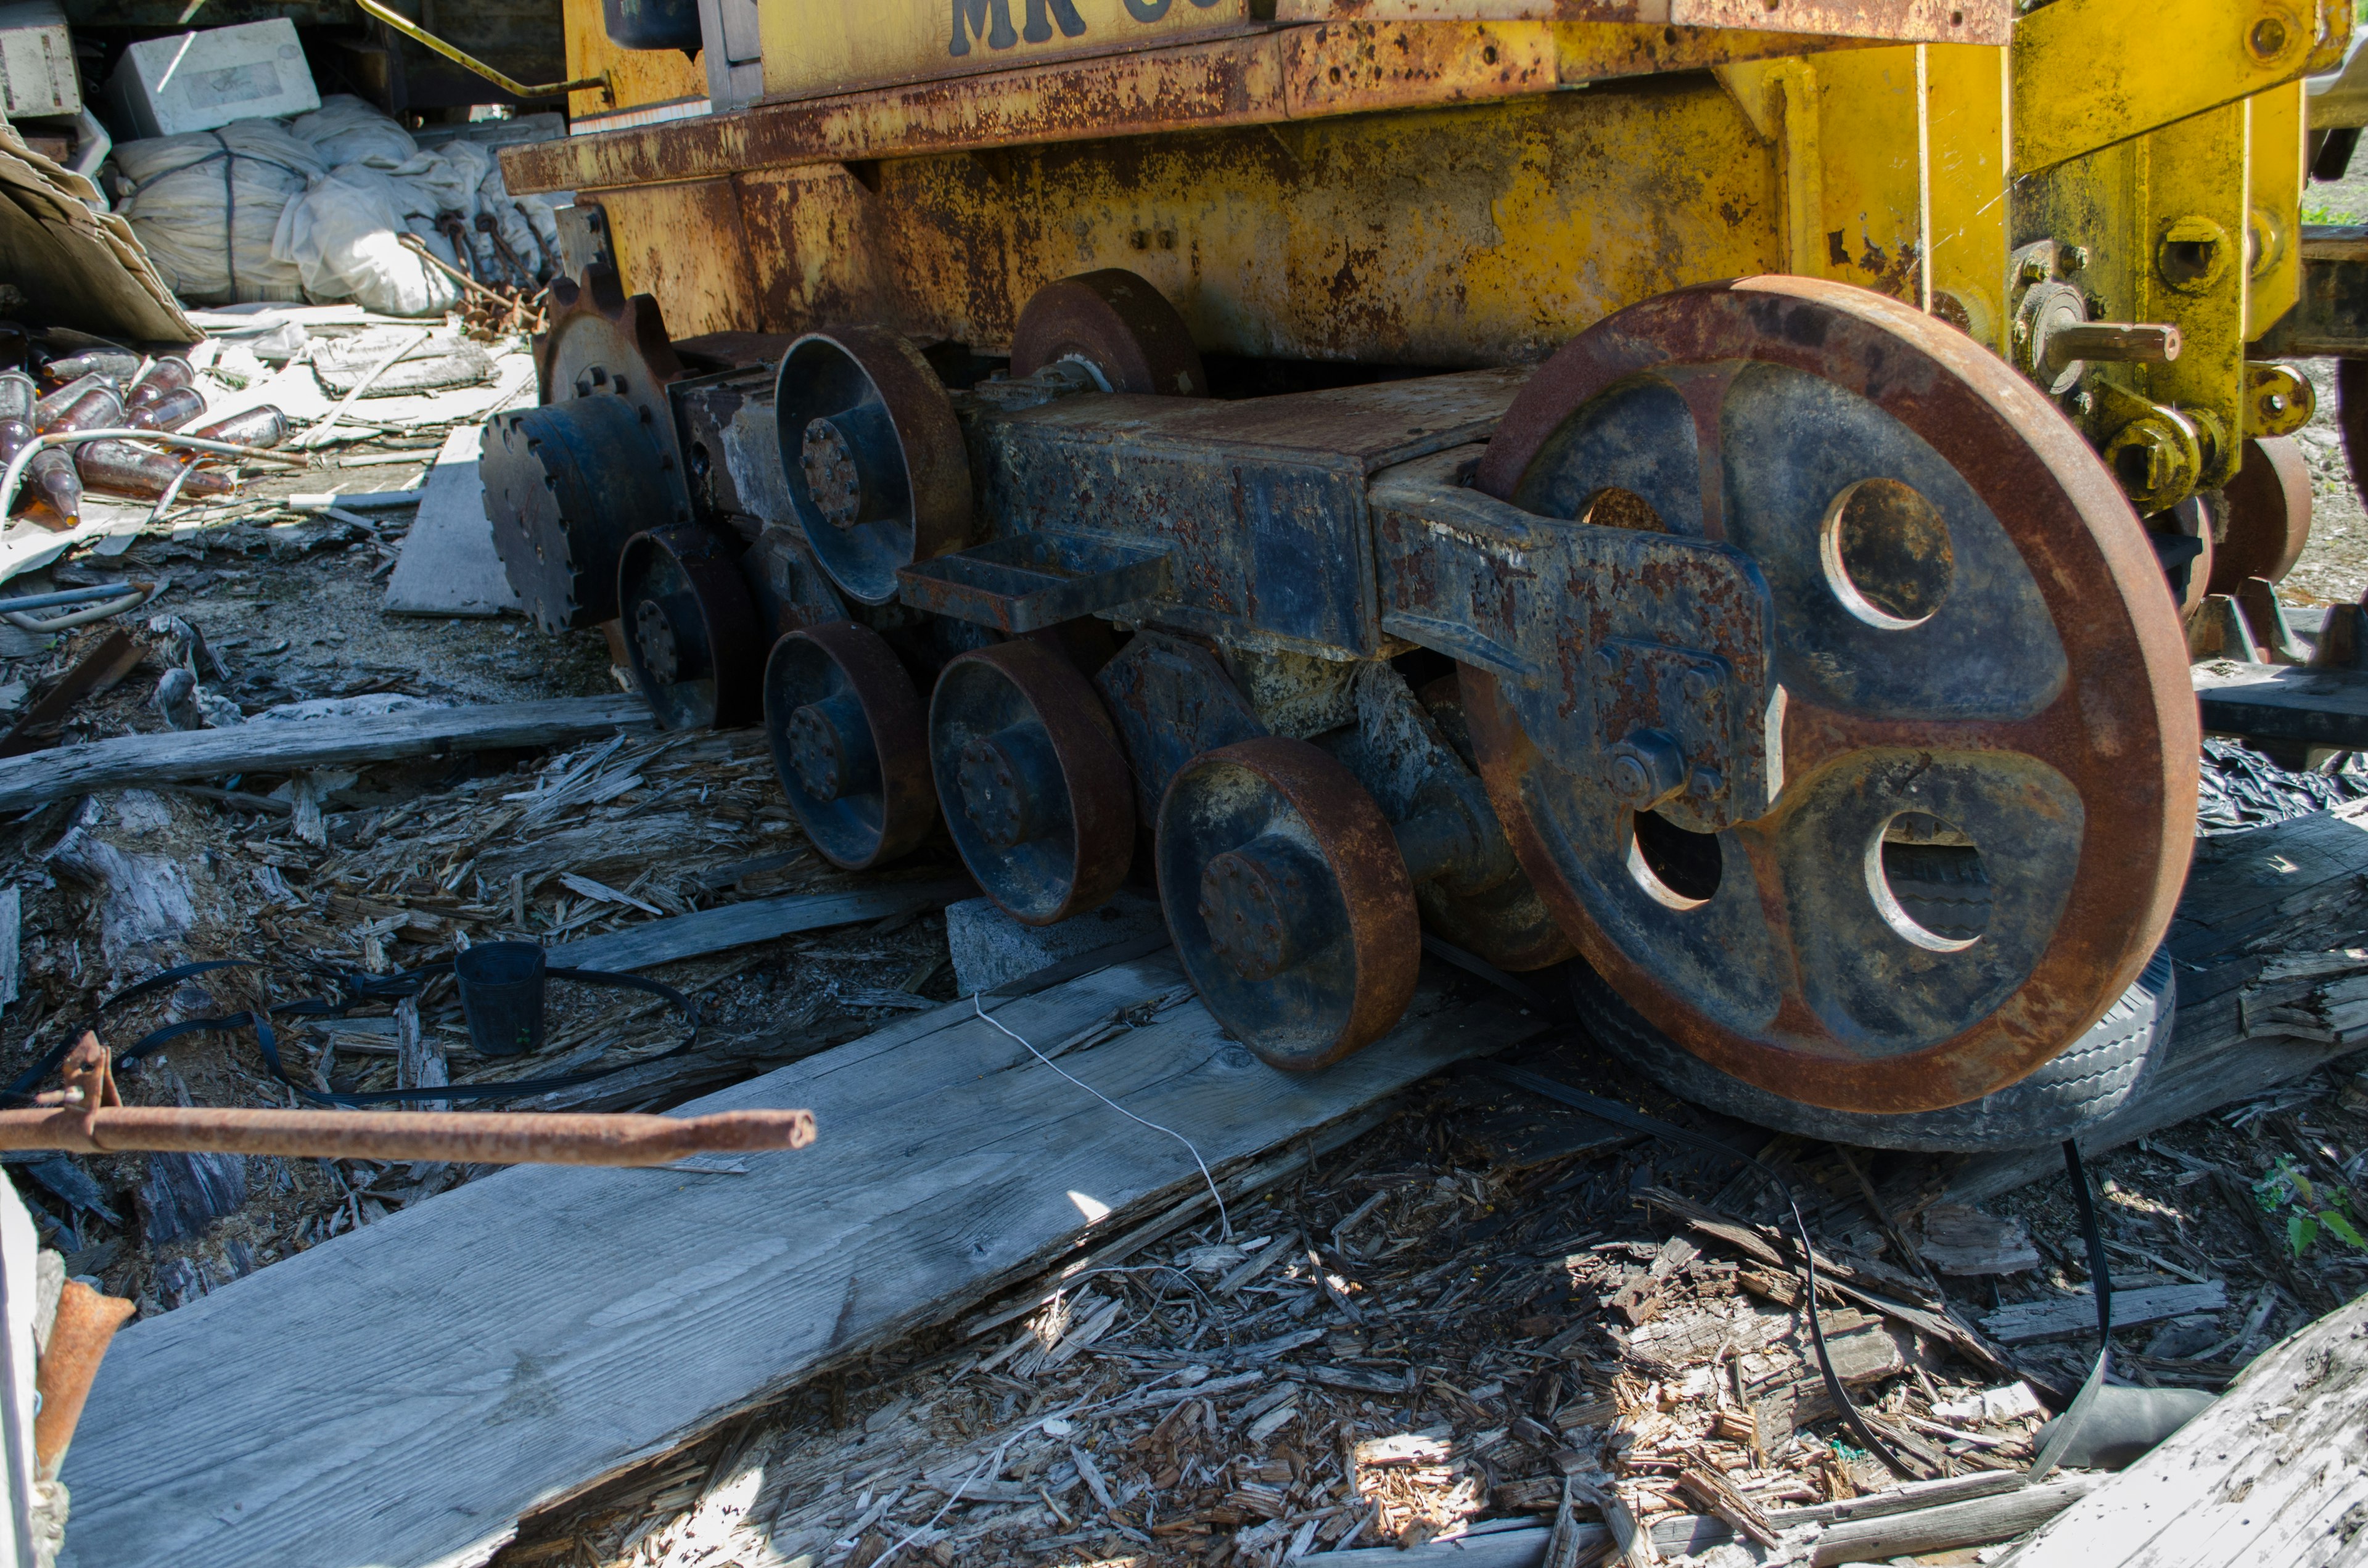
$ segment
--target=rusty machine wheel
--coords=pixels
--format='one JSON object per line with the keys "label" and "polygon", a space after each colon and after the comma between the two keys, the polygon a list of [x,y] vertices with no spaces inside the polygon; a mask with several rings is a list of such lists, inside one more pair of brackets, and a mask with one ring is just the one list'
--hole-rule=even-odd
{"label": "rusty machine wheel", "polygon": [[1163,912],[1183,966],[1212,1016],[1270,1065],[1296,1072],[1322,1067],[1372,1042],[1396,1022],[1411,997],[1420,960],[1419,918],[1410,879],[1387,820],[1347,768],[1308,742],[1269,736],[1236,743],[1196,756],[1170,779],[1158,812],[1156,855]]}
{"label": "rusty machine wheel", "polygon": [[586,627],[617,618],[617,568],[626,540],[639,531],[689,520],[666,385],[684,373],[652,297],[624,295],[614,272],[594,268],[578,280],[562,278],[552,285],[549,327],[533,343],[541,402],[534,408],[497,415],[487,424],[482,443],[482,468],[497,553],[528,613],[552,629]]}
{"label": "rusty machine wheel", "polygon": [[[1486,835],[1489,854],[1458,856],[1456,872],[1417,881],[1417,900],[1427,926],[1445,940],[1508,971],[1526,972],[1566,961],[1576,951],[1518,861],[1502,869],[1484,864],[1505,852],[1497,848],[1502,833]],[[1476,767],[1459,679],[1450,675],[1426,683],[1416,694],[1426,712],[1466,767]],[[1402,848],[1411,835],[1400,824]],[[1420,819],[1419,808],[1408,819]]]}
{"label": "rusty machine wheel", "polygon": [[809,839],[834,865],[860,870],[885,863],[911,850],[928,833],[937,813],[927,754],[926,715],[911,677],[880,634],[853,621],[839,621],[794,631],[776,642],[765,669],[763,701],[765,727],[780,782]]}
{"label": "rusty machine wheel", "polygon": [[2243,445],[2240,468],[2225,488],[2226,535],[2214,550],[2209,593],[2234,595],[2250,577],[2278,582],[2288,574],[2307,545],[2313,519],[2313,496],[2310,474],[2299,443],[2290,437],[2248,438]]}
{"label": "rusty machine wheel", "polygon": [[[1478,487],[1532,513],[1667,532],[1722,544],[1767,584],[1770,721],[1762,811],[1750,820],[1721,820],[1730,781],[1688,763],[1669,733],[1637,729],[1602,759],[1600,778],[1556,760],[1560,739],[1534,688],[1475,667],[1462,673],[1473,736],[1491,796],[1525,868],[1586,958],[1645,1019],[1709,1065],[1757,1087],[1828,1109],[1904,1113],[1961,1104],[2018,1081],[2078,1038],[2135,979],[2167,926],[2191,854],[2200,738],[2183,640],[2154,553],[2111,474],[2040,392],[1963,335],[1899,302],[1818,279],[1765,278],[1679,290],[1614,314],[1566,346],[1525,386],[1481,460]],[[1606,644],[1591,656],[1597,700],[1616,733],[1622,703],[1683,716],[1723,684],[1655,648]],[[1927,926],[1893,881],[1940,857],[1987,887],[1973,928]],[[1686,612],[1707,629],[1738,611],[1703,600]],[[1685,596],[1679,581],[1636,591]]]}
{"label": "rusty machine wheel", "polygon": [[887,604],[897,595],[896,569],[962,547],[973,522],[970,470],[961,431],[941,381],[905,337],[881,327],[848,326],[805,335],[795,341],[780,361],[776,395],[780,438],[792,503],[815,556],[840,590],[867,605]]}
{"label": "rusty machine wheel", "polygon": [[762,710],[764,635],[762,622],[739,562],[719,533],[697,525],[678,525],[636,534],[625,543],[620,561],[617,597],[630,670],[663,728],[674,730],[734,727],[756,719]]}
{"label": "rusty machine wheel", "polygon": [[1011,375],[1020,378],[1064,362],[1084,366],[1102,392],[1205,397],[1209,387],[1202,362],[1184,320],[1165,296],[1140,276],[1122,268],[1106,268],[1057,280],[1037,290],[1022,310],[1013,334]]}
{"label": "rusty machine wheel", "polygon": [[1133,855],[1135,824],[1132,782],[1114,730],[1091,685],[1064,656],[1041,643],[1021,639],[967,653],[949,663],[938,680],[928,711],[928,744],[936,790],[956,847],[984,892],[1023,925],[1048,926],[1106,903],[1123,881]]}

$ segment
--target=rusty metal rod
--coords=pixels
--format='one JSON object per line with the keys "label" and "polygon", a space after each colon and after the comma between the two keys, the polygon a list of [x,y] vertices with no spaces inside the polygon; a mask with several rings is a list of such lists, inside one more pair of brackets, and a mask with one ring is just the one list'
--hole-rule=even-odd
{"label": "rusty metal rod", "polygon": [[[696,1153],[763,1152],[805,1148],[816,1136],[813,1113],[804,1109],[737,1111],[687,1118],[645,1114],[571,1114],[233,1109],[105,1106],[87,1113],[76,1108],[0,1111],[0,1150],[55,1149],[79,1153],[155,1152],[225,1152],[279,1156],[503,1164],[534,1163],[601,1166],[659,1165]],[[422,1087],[421,1098],[433,1099],[433,1087]]]}
{"label": "rusty metal rod", "polygon": [[2056,327],[2045,335],[2045,359],[2050,369],[2056,371],[2077,361],[2163,363],[2177,360],[2182,346],[2180,328],[2174,324],[2091,322]]}
{"label": "rusty metal rod", "polygon": [[378,0],[354,0],[358,6],[368,16],[521,99],[553,97],[581,90],[596,90],[612,103],[614,97],[608,74],[548,84],[523,84],[436,36]]}

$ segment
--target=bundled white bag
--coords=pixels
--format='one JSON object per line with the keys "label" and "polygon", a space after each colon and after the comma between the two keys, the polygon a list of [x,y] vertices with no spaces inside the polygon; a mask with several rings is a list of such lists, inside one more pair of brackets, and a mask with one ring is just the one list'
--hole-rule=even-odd
{"label": "bundled white bag", "polygon": [[315,147],[323,165],[333,167],[351,163],[367,163],[392,170],[418,154],[417,142],[398,122],[365,100],[349,94],[335,94],[324,98],[319,109],[297,117],[290,125],[292,134]]}
{"label": "bundled white bag", "polygon": [[286,208],[327,169],[312,145],[268,120],[245,120],[213,131],[118,143],[111,153],[117,168],[135,188],[119,206],[166,285],[187,304],[213,305],[258,301],[296,301],[305,297],[301,275],[289,261],[275,258],[275,240]]}
{"label": "bundled white bag", "polygon": [[[272,244],[272,256],[299,271],[306,295],[316,301],[350,300],[381,313],[404,316],[438,315],[459,302],[460,286],[399,242],[419,214],[422,192],[416,185],[364,164],[349,164],[332,170],[286,208]],[[423,221],[432,236],[432,211]]]}

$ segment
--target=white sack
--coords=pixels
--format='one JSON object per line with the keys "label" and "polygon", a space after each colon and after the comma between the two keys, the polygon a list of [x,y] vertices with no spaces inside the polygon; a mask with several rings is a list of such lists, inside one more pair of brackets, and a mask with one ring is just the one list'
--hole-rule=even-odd
{"label": "white sack", "polygon": [[349,164],[329,173],[286,208],[272,246],[272,256],[299,270],[306,294],[316,301],[349,299],[374,312],[401,316],[438,315],[459,302],[460,287],[400,243],[399,236],[409,229],[406,219],[420,204],[416,186],[367,165]]}
{"label": "white sack", "polygon": [[324,167],[364,162],[385,168],[395,168],[417,154],[417,142],[399,123],[365,100],[347,93],[325,97],[319,109],[297,117],[290,125],[292,135],[314,146]]}
{"label": "white sack", "polygon": [[121,174],[135,185],[134,194],[119,207],[168,288],[186,304],[213,305],[258,301],[296,301],[304,297],[300,271],[274,255],[274,241],[288,204],[327,170],[313,148],[271,121],[249,119],[208,131],[117,143],[111,155]]}

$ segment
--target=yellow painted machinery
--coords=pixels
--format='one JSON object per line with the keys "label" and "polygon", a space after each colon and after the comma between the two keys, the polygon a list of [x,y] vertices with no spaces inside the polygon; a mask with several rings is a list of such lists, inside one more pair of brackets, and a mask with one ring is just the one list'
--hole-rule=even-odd
{"label": "yellow painted machinery", "polygon": [[879,865],[943,824],[986,892],[1024,922],[1071,917],[1149,868],[1188,972],[1235,1034],[1279,1065],[1320,1066],[1377,1037],[1406,1007],[1421,945],[1497,971],[1585,960],[1580,994],[1648,1069],[1762,1119],[1927,1146],[2056,1139],[2122,1103],[2169,1029],[2161,942],[2190,856],[2200,734],[2180,617],[2212,583],[2214,546],[2292,561],[2293,488],[2271,447],[2311,416],[2311,383],[2288,362],[2305,305],[2305,77],[2343,59],[2348,0],[708,0],[703,41],[713,113],[507,151],[511,189],[574,192],[584,275],[556,287],[539,405],[488,431],[486,474],[505,556],[527,601],[553,623],[617,622],[639,678],[670,723],[768,722],[791,804],[835,861]]}

